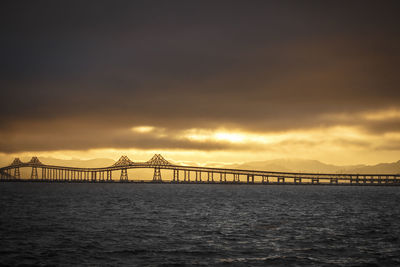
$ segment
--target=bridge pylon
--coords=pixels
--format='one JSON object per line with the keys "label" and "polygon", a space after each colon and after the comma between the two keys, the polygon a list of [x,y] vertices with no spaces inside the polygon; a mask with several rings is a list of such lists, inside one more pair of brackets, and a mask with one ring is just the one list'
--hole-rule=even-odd
{"label": "bridge pylon", "polygon": [[162,166],[171,165],[170,163],[161,156],[161,154],[155,154],[151,159],[146,162],[149,165],[156,165],[160,166],[160,165]]}
{"label": "bridge pylon", "polygon": [[22,162],[19,158],[15,158],[11,164],[10,166],[20,165],[24,164]]}
{"label": "bridge pylon", "polygon": [[19,167],[15,167],[14,170],[14,178],[16,179],[20,179],[21,177],[20,172],[20,168]]}
{"label": "bridge pylon", "polygon": [[37,167],[32,167],[31,178],[32,179],[36,179],[34,180],[38,179],[38,176]]}
{"label": "bridge pylon", "polygon": [[39,157],[33,156],[35,157],[32,157],[30,161],[29,160],[28,164],[41,165],[42,165],[42,164],[38,158]]}
{"label": "bridge pylon", "polygon": [[107,170],[107,181],[112,181],[112,171],[111,170]]}
{"label": "bridge pylon", "polygon": [[112,165],[112,166],[116,167],[121,166],[127,166],[134,165],[134,161],[133,163],[128,157],[124,155],[125,156],[121,156],[119,160]]}
{"label": "bridge pylon", "polygon": [[127,168],[125,168],[121,169],[120,183],[121,182],[126,182],[128,181],[128,177]]}
{"label": "bridge pylon", "polygon": [[226,173],[220,173],[220,182],[222,183],[223,182],[227,182],[226,177]]}
{"label": "bridge pylon", "polygon": [[250,174],[248,175],[247,176],[247,183],[254,183],[254,175]]}
{"label": "bridge pylon", "polygon": [[155,167],[154,170],[153,181],[156,182],[162,182],[161,173],[160,168],[159,167]]}
{"label": "bridge pylon", "polygon": [[179,182],[179,170],[177,169],[173,169],[173,182]]}

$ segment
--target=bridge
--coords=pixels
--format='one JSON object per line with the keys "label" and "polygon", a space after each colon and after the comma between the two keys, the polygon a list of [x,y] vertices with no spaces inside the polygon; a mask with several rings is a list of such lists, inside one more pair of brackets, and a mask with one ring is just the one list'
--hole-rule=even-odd
{"label": "bridge", "polygon": [[[172,164],[159,154],[155,154],[151,159],[145,162],[133,162],[127,156],[123,156],[111,166],[98,168],[82,168],[62,166],[58,166],[43,164],[36,156],[27,162],[22,162],[19,158],[15,158],[13,162],[8,166],[0,168],[0,181],[25,181],[48,182],[112,182],[131,183],[140,182],[163,183],[205,183],[220,184],[224,183],[239,184],[290,184],[299,185],[303,184],[318,185],[400,185],[400,174],[345,174],[323,173],[306,173],[280,172],[218,168],[206,167],[188,166]],[[142,180],[128,179],[128,169],[154,169],[153,179],[148,181]],[[30,168],[30,177],[21,177],[21,168]],[[170,176],[165,179],[162,178],[162,172],[169,172]],[[120,175],[115,180],[112,174],[116,172]]]}

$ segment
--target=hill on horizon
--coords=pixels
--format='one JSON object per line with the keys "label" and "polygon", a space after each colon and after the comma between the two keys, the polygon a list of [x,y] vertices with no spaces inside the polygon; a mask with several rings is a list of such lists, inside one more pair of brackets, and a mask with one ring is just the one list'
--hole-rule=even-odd
{"label": "hill on horizon", "polygon": [[248,169],[273,171],[290,172],[299,172],[334,173],[344,173],[371,174],[375,173],[380,174],[395,174],[400,173],[400,161],[389,163],[381,163],[374,165],[366,165],[362,164],[356,165],[345,165],[343,166],[323,163],[317,160],[293,159],[276,159],[274,160],[247,162],[242,164],[237,164],[227,165],[226,168]]}

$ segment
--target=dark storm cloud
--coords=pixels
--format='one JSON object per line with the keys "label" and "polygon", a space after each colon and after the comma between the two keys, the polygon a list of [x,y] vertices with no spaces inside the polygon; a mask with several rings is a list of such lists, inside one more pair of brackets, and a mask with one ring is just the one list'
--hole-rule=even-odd
{"label": "dark storm cloud", "polygon": [[[27,150],[80,149],[103,147],[150,147],[214,149],[226,149],[225,145],[180,143],[173,138],[161,140],[151,136],[133,141],[134,136],[120,136],[115,129],[126,131],[134,125],[149,125],[166,128],[170,131],[191,128],[213,128],[221,126],[264,132],[292,130],[349,123],[343,120],[327,119],[327,115],[340,113],[351,114],[388,108],[399,108],[400,96],[398,71],[400,36],[397,1],[357,1],[281,1],[277,2],[257,1],[109,1],[105,2],[93,1],[38,1],[2,2],[0,20],[2,27],[2,59],[0,64],[1,82],[0,132],[3,137],[0,151],[7,152]],[[353,120],[353,124],[375,133],[399,130],[397,122],[380,122],[373,125],[368,120]],[[77,131],[70,140],[68,132]]]}
{"label": "dark storm cloud", "polygon": [[388,132],[400,132],[400,118],[392,118],[390,119],[374,121],[367,123],[365,123],[364,128],[366,130],[371,133],[380,134]]}
{"label": "dark storm cloud", "polygon": [[[60,132],[56,133],[52,132],[34,133],[27,132],[5,136],[1,136],[0,145],[4,153],[31,151],[68,150],[83,150],[100,147],[101,148],[127,149],[131,148],[148,149],[186,149],[210,151],[217,150],[240,150],[249,149],[249,147],[239,144],[231,144],[226,142],[206,141],[208,142],[198,141],[192,141],[188,139],[177,138],[173,136],[160,136],[149,133],[145,134],[139,134],[124,130],[107,129],[99,131],[80,131]],[[43,140],[46,140],[45,146]]]}

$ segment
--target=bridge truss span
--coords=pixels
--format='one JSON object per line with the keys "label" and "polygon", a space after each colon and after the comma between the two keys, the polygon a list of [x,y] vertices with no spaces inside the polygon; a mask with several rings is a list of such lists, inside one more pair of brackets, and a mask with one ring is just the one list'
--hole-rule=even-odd
{"label": "bridge truss span", "polygon": [[[165,159],[160,154],[156,154],[149,160],[145,162],[135,162],[130,160],[127,156],[123,156],[111,166],[96,168],[88,168],[48,165],[41,162],[37,157],[33,157],[29,162],[22,162],[18,157],[8,166],[0,168],[0,181],[26,181],[49,182],[126,182],[179,183],[240,184],[263,184],[326,185],[400,185],[400,174],[375,174],[309,173],[279,172],[208,167],[188,166],[173,164]],[[128,171],[134,169],[153,169],[153,176],[151,180],[141,180],[129,179]]]}

